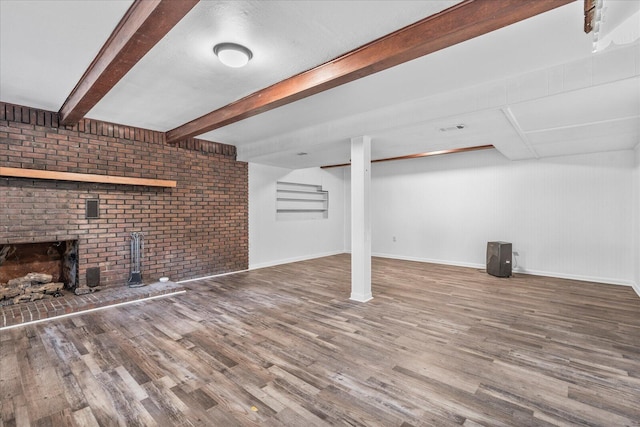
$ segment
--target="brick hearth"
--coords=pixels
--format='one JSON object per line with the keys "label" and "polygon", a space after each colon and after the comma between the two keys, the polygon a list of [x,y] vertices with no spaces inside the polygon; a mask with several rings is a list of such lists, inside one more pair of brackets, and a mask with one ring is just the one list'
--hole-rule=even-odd
{"label": "brick hearth", "polygon": [[35,321],[81,312],[97,308],[110,306],[123,303],[180,292],[186,290],[182,285],[171,282],[158,282],[143,287],[135,288],[122,287],[118,288],[110,288],[94,293],[79,296],[67,291],[60,297],[0,307],[0,329],[5,327],[14,326]]}

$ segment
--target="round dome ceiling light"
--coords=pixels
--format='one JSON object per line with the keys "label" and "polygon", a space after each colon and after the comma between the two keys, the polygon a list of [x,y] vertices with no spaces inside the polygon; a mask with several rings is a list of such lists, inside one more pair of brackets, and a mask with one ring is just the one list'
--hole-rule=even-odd
{"label": "round dome ceiling light", "polygon": [[233,43],[221,43],[214,46],[213,51],[224,65],[234,68],[239,68],[245,66],[253,56],[251,51],[247,48],[241,45]]}

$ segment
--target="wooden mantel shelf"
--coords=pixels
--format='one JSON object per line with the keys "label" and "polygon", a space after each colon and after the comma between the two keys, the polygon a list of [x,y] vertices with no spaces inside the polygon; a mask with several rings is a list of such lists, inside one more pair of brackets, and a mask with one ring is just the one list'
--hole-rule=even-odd
{"label": "wooden mantel shelf", "polygon": [[125,177],[105,175],[76,173],[50,171],[42,170],[18,168],[0,167],[0,176],[38,179],[57,180],[81,182],[112,184],[134,185],[158,187],[176,187],[176,181],[170,180]]}

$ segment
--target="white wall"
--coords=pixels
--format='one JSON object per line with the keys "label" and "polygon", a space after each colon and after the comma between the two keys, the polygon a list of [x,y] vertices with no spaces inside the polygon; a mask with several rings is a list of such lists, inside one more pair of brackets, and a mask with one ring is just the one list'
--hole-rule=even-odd
{"label": "white wall", "polygon": [[[343,168],[324,170],[316,168],[293,170],[249,163],[249,268],[257,268],[344,252],[344,203]],[[276,181],[288,181],[309,184],[321,184],[329,193],[329,210],[327,219],[295,220],[276,221]]]}
{"label": "white wall", "polygon": [[[372,171],[372,249],[375,255],[484,268],[487,241],[502,240],[513,243],[513,250],[519,252],[517,271],[609,283],[632,284],[637,274],[634,267],[634,222],[633,189],[634,155],[629,151],[624,151],[511,162],[494,150],[487,150],[410,160],[373,164]],[[348,198],[348,169],[345,175],[345,190]],[[349,239],[349,224],[347,220],[346,235]],[[348,205],[344,217],[349,218]]]}
{"label": "white wall", "polygon": [[635,209],[634,213],[635,225],[635,231],[634,235],[635,239],[634,245],[635,253],[634,259],[635,271],[635,290],[640,297],[640,142],[635,149],[635,159],[634,182],[633,192],[634,192],[634,202]]}

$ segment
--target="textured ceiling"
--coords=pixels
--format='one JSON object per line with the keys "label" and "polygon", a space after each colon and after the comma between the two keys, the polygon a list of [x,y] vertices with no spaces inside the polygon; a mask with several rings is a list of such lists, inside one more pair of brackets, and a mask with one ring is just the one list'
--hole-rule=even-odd
{"label": "textured ceiling", "polygon": [[[392,157],[439,149],[492,144],[509,159],[521,159],[633,148],[640,139],[640,45],[611,46],[596,54],[591,53],[593,38],[582,31],[583,1],[576,2],[494,32],[200,136],[206,139],[237,145],[240,160],[297,168],[349,162],[349,138],[365,134],[372,136],[372,158]],[[458,1],[202,1],[88,113],[87,117],[162,131],[170,129],[267,86],[319,64],[448,7]],[[127,1],[28,1],[0,0],[0,100],[57,111],[131,3]],[[211,51],[214,44],[225,41],[239,42],[253,49],[254,58],[245,69],[230,69],[221,65]],[[627,22],[637,19],[640,27],[640,1],[632,9],[626,0],[605,0],[614,19]],[[440,128],[464,122],[465,130],[441,133]]]}
{"label": "textured ceiling", "polygon": [[[108,118],[145,128],[168,130],[293,75],[307,70],[364,44],[448,7],[458,1],[372,1],[232,1],[201,1],[88,115],[102,120]],[[219,62],[212,51],[213,46],[221,42],[235,42],[249,47],[253,53],[252,61],[245,68],[235,69],[226,67]]]}
{"label": "textured ceiling", "polygon": [[7,102],[55,111],[59,110],[63,103],[131,4],[131,0],[82,1],[0,0],[0,100]]}

